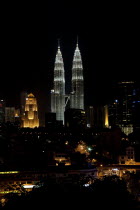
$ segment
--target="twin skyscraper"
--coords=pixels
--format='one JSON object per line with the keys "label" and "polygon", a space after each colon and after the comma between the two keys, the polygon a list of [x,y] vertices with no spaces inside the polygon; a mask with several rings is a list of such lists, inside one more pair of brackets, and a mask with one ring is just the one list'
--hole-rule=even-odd
{"label": "twin skyscraper", "polygon": [[58,43],[58,49],[56,55],[54,69],[54,77],[53,90],[51,90],[51,111],[52,113],[56,113],[56,120],[61,121],[62,121],[64,125],[64,114],[66,106],[66,99],[69,99],[70,101],[70,108],[73,109],[84,109],[84,87],[83,68],[81,54],[79,49],[78,42],[77,43],[76,48],[74,54],[72,66],[72,70],[71,87],[71,93],[67,95],[65,93],[65,75],[64,64],[62,54],[60,49],[60,45]]}

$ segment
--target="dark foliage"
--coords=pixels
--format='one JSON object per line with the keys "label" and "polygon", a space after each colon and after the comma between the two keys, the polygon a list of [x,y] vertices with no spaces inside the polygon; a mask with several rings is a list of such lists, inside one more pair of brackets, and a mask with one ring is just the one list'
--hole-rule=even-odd
{"label": "dark foliage", "polygon": [[105,177],[101,180],[95,180],[93,184],[88,187],[84,187],[81,181],[76,182],[78,183],[56,183],[49,181],[49,182],[45,180],[36,187],[33,191],[29,193],[25,193],[19,196],[17,195],[11,195],[11,196],[6,204],[2,209],[21,209],[32,208],[30,209],[37,208],[41,209],[48,208],[59,208],[63,209],[70,208],[86,208],[93,207],[97,206],[99,208],[103,207],[109,209],[116,209],[122,207],[126,209],[135,209],[136,205],[136,201],[134,201],[132,197],[127,190],[125,182],[116,176],[109,177]]}

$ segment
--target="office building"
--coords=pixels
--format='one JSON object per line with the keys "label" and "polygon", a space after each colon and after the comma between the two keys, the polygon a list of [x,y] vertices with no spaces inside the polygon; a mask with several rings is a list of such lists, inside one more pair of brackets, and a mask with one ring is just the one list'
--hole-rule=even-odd
{"label": "office building", "polygon": [[114,88],[114,97],[113,101],[109,104],[109,123],[111,127],[114,126],[119,126],[123,132],[127,135],[128,135],[133,132],[134,128],[140,125],[140,121],[138,116],[140,116],[139,107],[140,109],[140,98],[139,91],[135,82],[133,81],[120,81],[122,82],[118,82],[117,84]]}
{"label": "office building", "polygon": [[78,109],[67,109],[65,112],[65,126],[72,129],[81,129],[86,128],[86,115],[84,110]]}
{"label": "office building", "polygon": [[25,112],[23,120],[23,127],[28,127],[30,128],[39,127],[38,111],[37,101],[35,97],[31,92],[26,99],[25,108]]}
{"label": "office building", "polygon": [[0,102],[0,123],[4,123],[5,121],[5,100],[1,99]]}
{"label": "office building", "polygon": [[97,106],[88,106],[86,110],[87,128],[88,127],[89,128],[109,128],[109,124],[108,111],[108,105],[103,106],[103,105],[98,106],[100,105]]}
{"label": "office building", "polygon": [[15,121],[15,107],[5,107],[5,122],[9,122],[14,123]]}

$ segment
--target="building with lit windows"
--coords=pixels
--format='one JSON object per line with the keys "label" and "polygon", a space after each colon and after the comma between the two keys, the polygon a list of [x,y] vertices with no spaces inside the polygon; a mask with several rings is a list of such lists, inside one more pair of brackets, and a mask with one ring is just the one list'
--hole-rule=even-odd
{"label": "building with lit windows", "polygon": [[112,103],[109,104],[109,122],[110,126],[119,126],[123,132],[127,135],[133,132],[134,128],[139,126],[140,124],[140,110],[140,99],[139,90],[137,87],[136,83],[133,81],[124,81],[117,83],[117,84],[114,88],[114,98],[112,102]]}
{"label": "building with lit windows", "polygon": [[109,128],[109,124],[108,111],[108,105],[102,106],[104,105],[99,105],[101,106],[93,106],[95,107],[91,106],[87,107],[86,112],[87,127],[90,128]]}
{"label": "building with lit windows", "polygon": [[62,122],[64,126],[65,122],[64,121],[64,116],[65,108],[67,104],[67,102],[70,102],[70,108],[73,109],[84,110],[84,85],[83,72],[83,68],[81,55],[78,44],[77,42],[76,48],[74,54],[72,68],[72,74],[71,85],[72,85],[71,89],[71,93],[66,95],[65,92],[65,78],[64,65],[61,50],[60,52],[60,47],[58,44],[58,49],[56,55],[54,69],[54,77],[53,88],[51,91],[51,113],[56,113],[56,120]]}
{"label": "building with lit windows", "polygon": [[5,119],[5,102],[2,98],[0,101],[0,123],[4,123]]}
{"label": "building with lit windows", "polygon": [[5,107],[5,122],[15,122],[15,107]]}
{"label": "building with lit windows", "polygon": [[133,147],[131,146],[128,147],[127,146],[124,152],[124,154],[120,155],[119,158],[119,164],[132,165],[138,164],[135,162],[135,151]]}
{"label": "building with lit windows", "polygon": [[92,106],[88,106],[86,112],[87,128],[88,127],[89,128],[93,128],[94,126],[94,107]]}
{"label": "building with lit windows", "polygon": [[62,55],[60,50],[60,46],[58,46],[58,48],[55,60],[54,75],[53,91],[52,89],[51,92],[51,111],[52,113],[56,113],[56,120],[58,121],[62,121],[63,125],[64,124],[64,120],[65,104],[65,82],[64,69],[64,65]]}
{"label": "building with lit windows", "polygon": [[80,109],[67,109],[65,112],[65,126],[72,129],[82,129],[86,128],[86,118],[85,111]]}
{"label": "building with lit windows", "polygon": [[83,72],[83,68],[81,54],[79,49],[78,42],[74,53],[74,55],[72,69],[72,91],[70,97],[70,108],[75,109],[80,109],[84,110],[84,83]]}
{"label": "building with lit windows", "polygon": [[30,128],[39,127],[38,111],[37,101],[35,97],[31,92],[30,95],[29,93],[26,99],[25,107],[25,111],[23,121],[23,127],[28,127]]}

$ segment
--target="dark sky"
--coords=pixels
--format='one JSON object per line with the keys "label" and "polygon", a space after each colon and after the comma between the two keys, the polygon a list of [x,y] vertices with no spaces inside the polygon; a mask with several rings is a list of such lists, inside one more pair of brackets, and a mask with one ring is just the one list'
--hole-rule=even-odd
{"label": "dark sky", "polygon": [[6,23],[4,22],[1,29],[2,38],[1,41],[1,84],[0,93],[1,97],[6,98],[8,104],[18,103],[19,95],[22,90],[32,91],[38,98],[40,106],[47,110],[49,109],[49,92],[52,87],[54,61],[57,48],[57,40],[59,37],[64,61],[67,87],[65,91],[70,92],[70,83],[72,59],[76,43],[77,34],[79,38],[79,47],[82,55],[85,81],[85,100],[88,105],[93,104],[106,103],[112,93],[112,85],[115,81],[128,79],[140,81],[139,77],[140,61],[140,47],[139,16],[138,5],[126,4],[104,4],[97,5],[86,2],[77,3],[72,1],[66,3],[52,0],[40,13],[36,11],[28,17],[24,16],[19,18],[17,16],[7,18]]}

